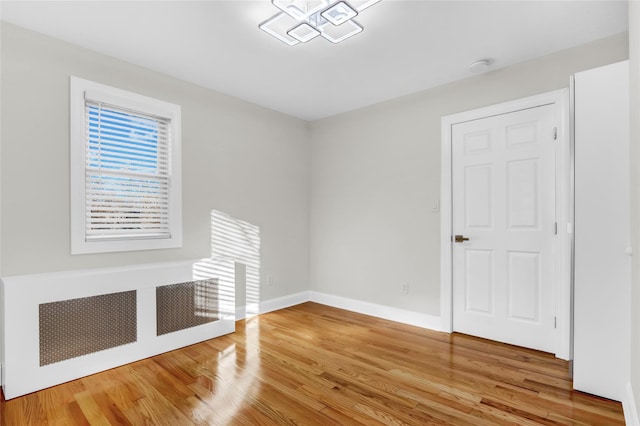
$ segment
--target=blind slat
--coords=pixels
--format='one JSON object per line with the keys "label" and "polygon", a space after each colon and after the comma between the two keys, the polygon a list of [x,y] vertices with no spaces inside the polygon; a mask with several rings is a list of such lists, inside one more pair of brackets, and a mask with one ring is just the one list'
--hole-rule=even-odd
{"label": "blind slat", "polygon": [[150,130],[145,133],[135,133],[131,132],[131,129],[111,129],[98,126],[88,127],[86,133],[95,137],[99,135],[104,140],[109,140],[114,142],[121,141],[124,143],[129,145],[150,148],[156,148],[156,137],[163,138],[167,136],[167,132],[160,132],[156,130]]}
{"label": "blind slat", "polygon": [[94,177],[97,179],[112,179],[110,180],[130,178],[133,180],[138,179],[141,181],[168,181],[169,177],[168,175],[162,175],[147,173],[139,173],[123,170],[116,171],[107,169],[102,169],[98,167],[87,167],[87,177]]}

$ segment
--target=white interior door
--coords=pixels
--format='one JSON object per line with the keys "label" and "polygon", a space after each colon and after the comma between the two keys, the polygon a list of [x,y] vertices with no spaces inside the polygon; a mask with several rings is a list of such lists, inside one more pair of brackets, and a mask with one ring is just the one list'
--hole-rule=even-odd
{"label": "white interior door", "polygon": [[452,217],[453,233],[465,239],[459,242],[453,242],[453,330],[490,339],[549,352],[555,351],[554,240],[556,232],[554,105],[546,105],[456,124],[452,128]]}

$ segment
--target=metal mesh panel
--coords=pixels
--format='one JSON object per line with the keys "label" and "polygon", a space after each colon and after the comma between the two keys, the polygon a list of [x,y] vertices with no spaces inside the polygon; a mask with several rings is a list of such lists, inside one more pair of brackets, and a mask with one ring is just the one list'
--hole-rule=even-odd
{"label": "metal mesh panel", "polygon": [[218,297],[218,279],[208,279],[156,287],[157,329],[157,336],[185,329],[215,321],[219,319]]}
{"label": "metal mesh panel", "polygon": [[40,366],[46,365],[134,342],[137,340],[137,307],[136,290],[47,303],[39,305],[39,336]]}

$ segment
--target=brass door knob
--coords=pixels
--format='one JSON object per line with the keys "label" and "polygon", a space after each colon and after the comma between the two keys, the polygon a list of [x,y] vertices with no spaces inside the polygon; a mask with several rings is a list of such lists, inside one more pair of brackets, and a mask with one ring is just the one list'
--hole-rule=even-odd
{"label": "brass door knob", "polygon": [[457,243],[461,243],[470,239],[461,235],[455,235],[454,237],[454,241]]}

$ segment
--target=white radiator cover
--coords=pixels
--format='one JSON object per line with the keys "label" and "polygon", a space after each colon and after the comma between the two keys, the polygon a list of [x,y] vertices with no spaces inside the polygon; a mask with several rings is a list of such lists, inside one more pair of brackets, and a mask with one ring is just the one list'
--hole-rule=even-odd
{"label": "white radiator cover", "polygon": [[[5,398],[9,399],[155,355],[235,331],[234,262],[229,260],[200,259],[192,261],[138,265],[133,266],[5,277],[0,280],[0,300],[2,304],[3,349],[2,384]],[[137,340],[132,343],[41,366],[39,354],[39,308],[41,304],[128,291],[136,290],[137,306]],[[156,287],[216,277],[220,286],[219,317],[216,321],[158,336],[156,320]]]}

